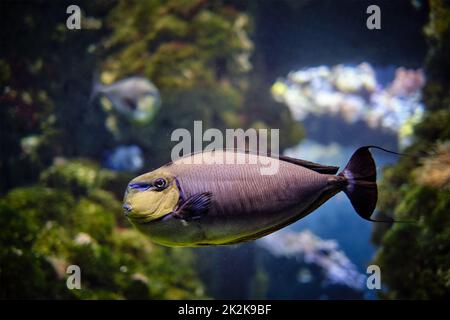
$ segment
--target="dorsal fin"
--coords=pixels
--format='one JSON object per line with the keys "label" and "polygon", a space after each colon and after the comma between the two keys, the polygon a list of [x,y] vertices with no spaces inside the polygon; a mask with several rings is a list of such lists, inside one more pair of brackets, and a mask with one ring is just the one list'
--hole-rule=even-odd
{"label": "dorsal fin", "polygon": [[[293,158],[286,156],[269,154],[268,157],[278,158],[283,161],[285,161],[297,165],[304,167],[319,173],[328,174],[336,174],[340,167],[322,165],[320,164],[304,160]],[[256,151],[245,150],[231,149],[225,149],[224,147],[223,151],[232,150],[235,152],[241,152],[245,153],[259,155]],[[187,157],[204,151],[198,151],[185,156]],[[164,165],[164,167],[172,165],[172,161]]]}
{"label": "dorsal fin", "polygon": [[322,165],[320,164],[304,160],[289,157],[280,155],[279,158],[280,160],[304,167],[319,173],[328,174],[335,174],[338,172],[339,168],[340,167]]}

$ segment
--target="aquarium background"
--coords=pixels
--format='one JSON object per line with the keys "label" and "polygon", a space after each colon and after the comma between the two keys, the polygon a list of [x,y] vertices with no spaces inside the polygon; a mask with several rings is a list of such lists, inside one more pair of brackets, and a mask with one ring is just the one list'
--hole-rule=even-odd
{"label": "aquarium background", "polygon": [[[450,5],[445,0],[418,1],[311,0],[209,1],[199,0],[85,1],[2,1],[0,5],[0,226],[0,299],[433,299],[450,297],[450,142]],[[355,214],[346,196],[339,194],[305,218],[280,231],[256,241],[236,246],[194,249],[161,247],[136,231],[122,214],[121,202],[126,185],[134,176],[157,168],[170,160],[171,132],[177,128],[193,129],[193,120],[202,120],[204,128],[280,128],[280,148],[284,154],[325,164],[344,166],[356,147],[371,144],[414,156],[397,156],[375,151],[380,192],[377,215],[416,223],[370,223]],[[377,264],[381,268],[382,290],[367,290],[367,265]],[[66,25],[68,5],[77,4],[82,10],[81,30],[69,30]],[[66,285],[68,265],[80,265],[82,290],[69,290]],[[381,9],[381,30],[368,30],[366,7],[376,3]]]}

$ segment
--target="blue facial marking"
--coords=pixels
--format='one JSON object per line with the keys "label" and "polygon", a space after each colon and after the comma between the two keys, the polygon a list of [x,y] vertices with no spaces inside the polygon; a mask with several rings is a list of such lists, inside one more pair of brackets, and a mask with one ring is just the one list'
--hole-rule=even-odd
{"label": "blue facial marking", "polygon": [[139,191],[143,191],[148,190],[151,186],[150,184],[146,183],[131,183],[130,185],[129,183],[129,188],[138,190]]}

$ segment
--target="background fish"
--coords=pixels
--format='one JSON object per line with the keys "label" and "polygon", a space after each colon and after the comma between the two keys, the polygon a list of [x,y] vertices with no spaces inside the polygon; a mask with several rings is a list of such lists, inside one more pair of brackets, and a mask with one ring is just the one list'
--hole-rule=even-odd
{"label": "background fish", "polygon": [[153,117],[160,105],[160,96],[159,91],[154,84],[144,77],[134,76],[116,82],[109,85],[104,85],[97,81],[94,82],[90,100],[92,100],[99,95],[106,96],[110,101],[116,110],[128,117],[134,120],[141,121],[147,121]]}
{"label": "background fish", "polygon": [[[124,200],[124,211],[134,225],[146,233],[157,243],[172,246],[197,246],[233,244],[255,239],[271,233],[300,219],[313,211],[334,195],[341,191],[346,193],[357,213],[369,221],[377,202],[377,193],[375,163],[369,151],[369,147],[361,147],[355,152],[344,170],[337,175],[338,167],[327,166],[288,157],[272,158],[251,154],[245,154],[245,164],[207,164],[201,161],[201,157],[216,156],[220,157],[242,155],[241,151],[216,151],[194,154],[137,177],[129,183]],[[260,175],[261,163],[265,164],[278,161],[279,171],[273,175]]]}

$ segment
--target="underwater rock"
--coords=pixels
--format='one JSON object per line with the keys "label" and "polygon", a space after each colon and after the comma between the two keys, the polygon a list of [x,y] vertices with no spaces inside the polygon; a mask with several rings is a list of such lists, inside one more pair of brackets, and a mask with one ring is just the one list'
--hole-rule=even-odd
{"label": "underwater rock", "polygon": [[67,274],[66,273],[67,268],[69,264],[68,263],[68,262],[62,259],[54,257],[47,257],[47,260],[53,268],[54,271],[58,278],[59,280],[64,279]]}
{"label": "underwater rock", "polygon": [[81,232],[77,234],[74,240],[74,242],[78,245],[90,245],[94,240],[89,234],[82,232]]}
{"label": "underwater rock", "polygon": [[250,61],[251,54],[254,48],[253,44],[249,38],[247,33],[246,28],[249,23],[249,19],[247,15],[241,14],[236,19],[234,22],[233,27],[236,36],[240,43],[242,49],[241,52],[237,53],[235,59],[236,64],[240,72],[248,72],[252,69],[252,65]]}
{"label": "underwater rock", "polygon": [[425,84],[425,80],[423,72],[420,70],[408,70],[401,67],[396,70],[395,79],[387,90],[393,95],[402,97],[406,97],[417,94],[422,88]]}
{"label": "underwater rock", "polygon": [[304,69],[289,73],[286,79],[279,79],[272,86],[272,95],[275,100],[288,106],[296,120],[302,121],[310,114],[319,115],[338,115],[348,123],[354,123],[358,121],[364,121],[370,128],[383,129],[397,133],[399,145],[404,147],[410,145],[413,132],[413,126],[421,120],[424,109],[421,99],[421,90],[425,82],[425,78],[422,70],[408,70],[404,68],[398,68],[395,73],[395,77],[389,85],[385,86],[378,82],[375,69],[369,63],[362,63],[356,66],[338,65],[333,67],[323,66]]}
{"label": "underwater rock", "polygon": [[41,140],[40,136],[36,135],[32,135],[22,138],[20,142],[23,153],[29,155],[34,153],[38,147],[41,142]]}
{"label": "underwater rock", "polygon": [[415,170],[416,177],[416,181],[420,184],[439,189],[450,189],[450,143],[448,140],[447,142],[437,145],[437,149],[436,153],[426,158],[422,161],[422,166]]}
{"label": "underwater rock", "polygon": [[136,145],[132,145],[128,146],[120,146],[116,147],[108,157],[105,164],[107,168],[118,171],[125,171],[134,172],[140,170],[143,166],[144,163],[142,150]]}
{"label": "underwater rock", "polygon": [[55,158],[52,166],[41,172],[40,177],[40,181],[47,187],[59,189],[69,189],[73,195],[84,195],[98,188],[114,174],[107,170],[100,170],[99,166],[94,162],[86,159],[75,159]]}
{"label": "underwater rock", "polygon": [[[323,240],[307,230],[300,232],[279,232],[261,239],[258,244],[269,251],[274,257],[284,257],[293,258],[299,261],[306,263],[306,265],[318,267],[323,270],[325,277],[323,285],[343,285],[356,290],[363,290],[365,282],[365,276],[358,272],[355,266],[340,249],[336,241],[332,240]],[[305,268],[301,268],[296,279],[301,283],[307,283],[311,281],[313,276],[310,272],[305,271]]]}
{"label": "underwater rock", "polygon": [[350,66],[340,65],[336,66],[332,71],[331,79],[337,89],[340,91],[348,93],[355,93],[364,91],[369,92],[375,91],[377,83],[376,82],[375,73],[372,67],[367,63],[362,63],[355,68]]}

